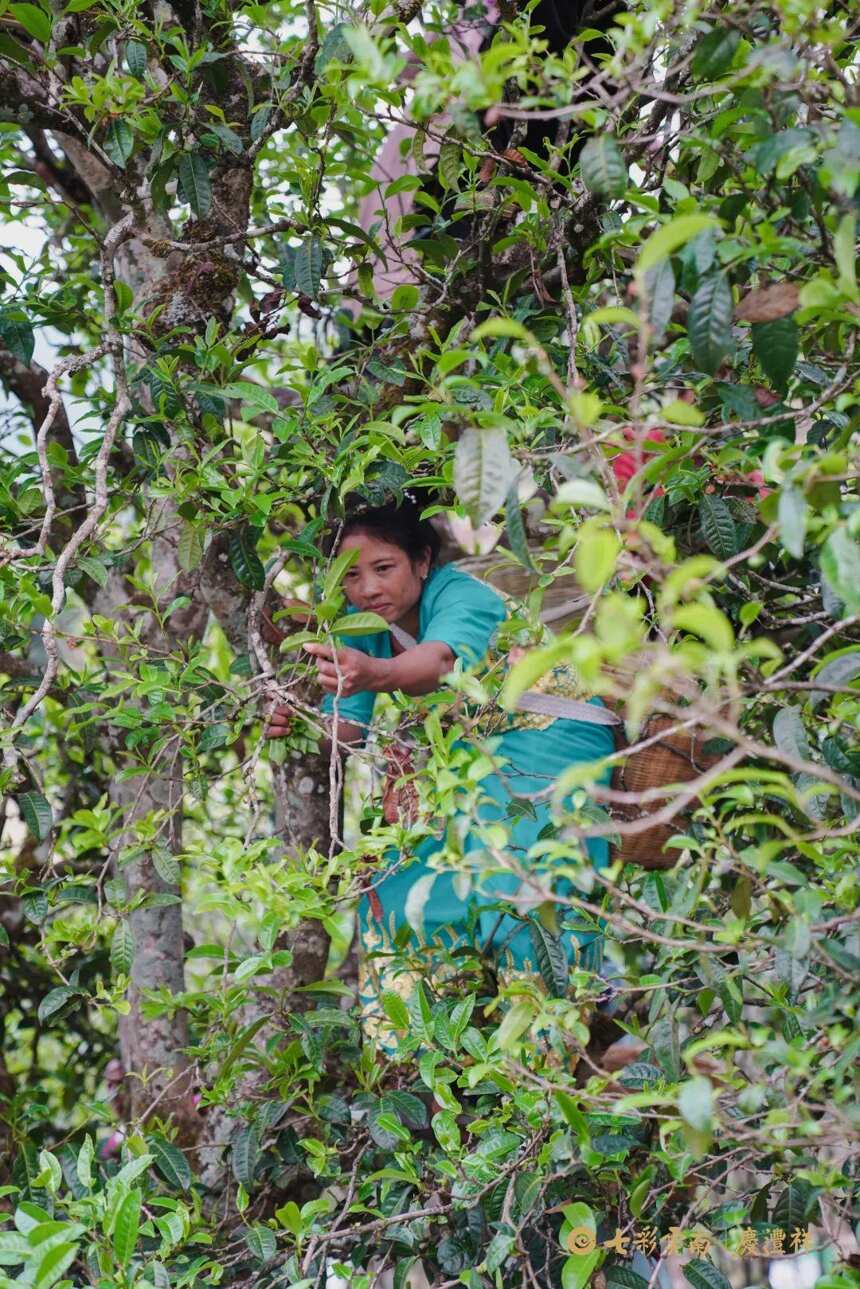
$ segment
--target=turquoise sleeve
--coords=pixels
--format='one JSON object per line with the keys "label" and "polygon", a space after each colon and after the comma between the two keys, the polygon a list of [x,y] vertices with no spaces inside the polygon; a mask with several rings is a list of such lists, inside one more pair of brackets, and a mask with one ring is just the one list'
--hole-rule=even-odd
{"label": "turquoise sleeve", "polygon": [[452,580],[442,588],[432,606],[429,618],[421,637],[421,643],[436,641],[446,644],[468,667],[477,664],[485,657],[495,632],[506,616],[505,602],[492,588],[472,577],[464,576]]}

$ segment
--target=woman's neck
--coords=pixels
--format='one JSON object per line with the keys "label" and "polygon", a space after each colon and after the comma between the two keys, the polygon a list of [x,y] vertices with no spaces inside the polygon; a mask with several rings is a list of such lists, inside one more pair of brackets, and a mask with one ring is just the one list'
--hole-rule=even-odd
{"label": "woman's neck", "polygon": [[414,638],[417,638],[419,630],[419,601],[407,613],[397,620],[395,625]]}

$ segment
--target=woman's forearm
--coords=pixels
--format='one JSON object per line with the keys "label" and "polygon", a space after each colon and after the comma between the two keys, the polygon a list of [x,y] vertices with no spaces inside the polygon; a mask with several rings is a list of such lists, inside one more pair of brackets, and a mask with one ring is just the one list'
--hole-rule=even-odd
{"label": "woman's forearm", "polygon": [[432,692],[439,687],[440,679],[453,669],[455,656],[450,647],[441,642],[431,641],[416,646],[391,659],[377,659],[375,669],[376,677],[371,687],[374,692],[393,692],[398,690],[408,695],[418,696]]}

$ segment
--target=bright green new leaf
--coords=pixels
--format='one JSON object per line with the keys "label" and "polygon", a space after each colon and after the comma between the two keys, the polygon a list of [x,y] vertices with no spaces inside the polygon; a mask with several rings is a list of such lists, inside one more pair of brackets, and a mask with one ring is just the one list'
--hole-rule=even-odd
{"label": "bright green new leaf", "polygon": [[640,276],[679,249],[699,233],[707,229],[715,229],[719,227],[718,221],[711,216],[701,214],[677,216],[651,234],[645,243],[636,262],[635,271]]}

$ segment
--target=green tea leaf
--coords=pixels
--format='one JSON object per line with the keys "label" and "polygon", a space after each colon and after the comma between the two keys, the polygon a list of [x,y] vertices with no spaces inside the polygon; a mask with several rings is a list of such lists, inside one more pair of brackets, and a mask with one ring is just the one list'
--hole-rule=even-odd
{"label": "green tea leaf", "polygon": [[57,1020],[80,1003],[82,996],[79,990],[68,986],[58,986],[47,993],[41,1001],[38,1010],[38,1018],[41,1024],[45,1024],[50,1020]]}
{"label": "green tea leaf", "polygon": [[8,307],[0,307],[0,340],[13,356],[29,366],[33,356],[35,341],[33,328],[22,310]]}
{"label": "green tea leaf", "polygon": [[178,1147],[159,1134],[148,1134],[146,1139],[148,1148],[153,1156],[156,1167],[170,1187],[186,1190],[190,1187],[192,1179],[191,1170],[184,1154]]}
{"label": "green tea leaf", "polygon": [[183,153],[178,164],[179,191],[182,197],[190,206],[197,219],[205,219],[211,210],[212,194],[208,166],[202,155],[198,153]]}
{"label": "green tea leaf", "polygon": [[463,168],[462,147],[459,140],[448,135],[442,142],[440,146],[437,165],[437,172],[441,186],[447,191],[457,191],[459,184],[459,178]]}
{"label": "green tea leaf", "polygon": [[143,80],[147,69],[148,55],[146,45],[136,40],[128,40],[125,45],[125,60],[130,74],[139,80]]}
{"label": "green tea leaf", "polygon": [[277,1254],[277,1240],[273,1231],[269,1227],[257,1224],[243,1231],[245,1241],[250,1251],[260,1262],[265,1263],[271,1261]]}
{"label": "green tea leaf", "polygon": [[228,553],[231,566],[238,581],[253,590],[262,590],[265,582],[265,571],[256,551],[256,545],[258,538],[258,531],[248,526],[243,526],[233,531],[228,540]]}
{"label": "green tea leaf", "polygon": [[777,389],[784,392],[797,361],[799,349],[799,334],[797,324],[793,317],[788,316],[771,321],[755,324],[751,327],[753,352],[763,370]]}
{"label": "green tea leaf", "polygon": [[718,227],[718,223],[713,217],[699,214],[677,216],[651,234],[645,243],[636,263],[636,272],[640,275],[644,274],[704,230]]}
{"label": "green tea leaf", "polygon": [[128,975],[133,964],[135,947],[133,934],[127,921],[123,919],[118,923],[111,940],[110,955],[112,969],[115,975],[120,974]]}
{"label": "green tea leaf", "polygon": [[304,238],[295,252],[292,266],[297,290],[312,299],[318,299],[322,270],[323,253],[321,239],[312,235]]}
{"label": "green tea leaf", "polygon": [[134,134],[127,121],[121,117],[116,117],[108,125],[104,141],[104,148],[106,153],[117,166],[124,169],[134,147]]}
{"label": "green tea leaf", "polygon": [[781,540],[784,547],[791,555],[798,559],[802,558],[804,554],[807,513],[807,507],[805,497],[802,491],[787,484],[782,490],[779,497],[778,514]]}
{"label": "green tea leaf", "polygon": [[694,360],[700,369],[713,376],[721,364],[733,351],[732,326],[733,303],[731,289],[725,273],[711,273],[702,280],[691,300],[688,315],[688,333]]}
{"label": "green tea leaf", "polygon": [[41,793],[34,791],[29,791],[20,795],[16,800],[22,817],[32,835],[40,842],[45,840],[49,835],[53,827],[53,816],[51,806],[47,800]]}
{"label": "green tea leaf", "polygon": [[232,1170],[237,1181],[249,1191],[253,1187],[260,1150],[258,1137],[256,1128],[252,1125],[245,1125],[236,1135],[233,1141],[231,1156]]}
{"label": "green tea leaf", "polygon": [[131,1259],[137,1244],[142,1197],[140,1190],[135,1188],[129,1191],[119,1203],[113,1229],[113,1249],[121,1265],[126,1266]]}
{"label": "green tea leaf", "polygon": [[580,172],[586,188],[593,193],[608,197],[621,197],[628,187],[628,170],[616,141],[611,134],[599,134],[587,142],[580,156]]}
{"label": "green tea leaf", "polygon": [[682,1267],[683,1274],[694,1289],[731,1289],[730,1283],[720,1270],[709,1261],[703,1259],[693,1258]]}
{"label": "green tea leaf", "polygon": [[734,27],[720,26],[703,36],[696,46],[691,67],[694,79],[714,80],[723,75],[730,67],[740,43],[741,35],[740,31]]}
{"label": "green tea leaf", "polygon": [[728,559],[737,552],[737,535],[735,523],[728,505],[718,495],[706,493],[702,497],[699,504],[699,517],[703,534],[710,550],[720,559]]}
{"label": "green tea leaf", "polygon": [[821,551],[821,568],[830,586],[849,612],[860,612],[860,545],[851,538],[844,527],[840,527],[829,536]]}
{"label": "green tea leaf", "polygon": [[52,16],[36,4],[21,2],[8,5],[8,12],[25,30],[31,36],[45,46],[50,42],[53,25]]}

